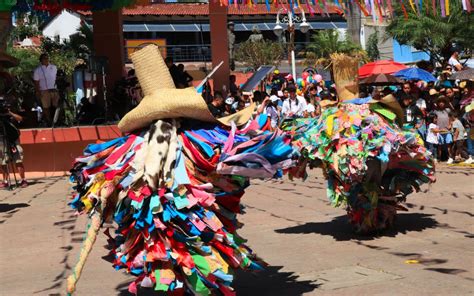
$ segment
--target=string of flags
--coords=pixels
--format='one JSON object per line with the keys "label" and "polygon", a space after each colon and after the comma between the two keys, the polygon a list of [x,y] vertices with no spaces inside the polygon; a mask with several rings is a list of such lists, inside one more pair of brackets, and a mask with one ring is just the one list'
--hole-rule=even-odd
{"label": "string of flags", "polygon": [[[308,0],[304,1],[300,0],[265,0],[265,5],[269,13],[273,7],[278,9],[283,8],[294,12],[297,7],[312,15],[317,14],[325,15],[329,16],[330,9],[335,10],[341,14],[348,14],[349,6],[353,4],[360,9],[361,13],[366,17],[371,16],[375,20],[382,20],[387,16],[394,16],[394,6],[399,6],[407,19],[410,11],[417,15],[428,14],[436,16],[447,17],[451,15],[453,3],[460,1],[464,11],[471,14],[472,8],[471,0],[359,0]],[[64,9],[85,11],[90,10],[94,11],[112,9],[119,9],[124,7],[128,7],[150,5],[150,0],[106,0],[102,1],[82,0],[34,0],[32,6],[28,0],[0,0],[0,11],[22,10],[27,9],[39,11],[47,11],[53,14],[57,13]],[[251,9],[255,8],[259,2],[256,0],[209,0],[212,1],[218,1],[221,5],[240,9],[247,7]]]}

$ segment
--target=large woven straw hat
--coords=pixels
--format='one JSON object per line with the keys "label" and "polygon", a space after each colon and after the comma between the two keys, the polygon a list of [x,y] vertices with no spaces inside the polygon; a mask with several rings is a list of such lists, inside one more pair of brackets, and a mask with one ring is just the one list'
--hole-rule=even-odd
{"label": "large woven straw hat", "polygon": [[358,64],[359,62],[357,58],[348,56],[349,55],[334,53],[336,54],[331,54],[331,58],[335,83],[338,96],[341,102],[353,99],[359,97],[359,90],[357,78],[358,76]]}
{"label": "large woven straw hat", "polygon": [[398,124],[403,125],[404,116],[404,112],[402,108],[395,97],[391,94],[388,95],[383,97],[379,100],[375,100],[373,99],[368,103],[379,103],[383,105],[393,112],[397,116],[397,120]]}
{"label": "large woven straw hat", "polygon": [[136,74],[145,96],[138,106],[127,114],[119,123],[118,127],[125,133],[149,126],[154,121],[159,119],[174,118],[187,118],[194,119],[206,122],[219,122],[227,126],[234,122],[238,126],[247,123],[250,118],[255,107],[254,104],[239,112],[226,117],[216,119],[210,112],[204,100],[196,91],[193,87],[182,89],[176,89],[171,76],[158,48],[156,45],[149,45],[132,54],[131,58],[134,64]]}

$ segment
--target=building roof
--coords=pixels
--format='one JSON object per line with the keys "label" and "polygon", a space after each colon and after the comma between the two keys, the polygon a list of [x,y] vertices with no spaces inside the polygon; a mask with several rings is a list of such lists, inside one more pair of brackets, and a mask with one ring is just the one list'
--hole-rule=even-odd
{"label": "building roof", "polygon": [[[145,6],[138,6],[134,8],[123,8],[123,14],[127,16],[144,15],[168,16],[179,15],[204,16],[209,15],[209,5],[206,3],[168,3],[164,4],[153,4]],[[267,8],[265,4],[257,4],[252,6],[243,6],[243,5],[236,7],[230,4],[228,15],[267,15],[272,14],[276,15],[282,6],[278,8],[271,4],[270,12]],[[336,6],[332,5],[328,5],[328,14],[343,14],[342,10]],[[306,5],[302,5],[303,10],[308,14],[310,13]],[[315,10],[314,13],[319,14],[324,13],[323,9]],[[91,11],[82,11],[81,14],[86,15],[90,15]]]}

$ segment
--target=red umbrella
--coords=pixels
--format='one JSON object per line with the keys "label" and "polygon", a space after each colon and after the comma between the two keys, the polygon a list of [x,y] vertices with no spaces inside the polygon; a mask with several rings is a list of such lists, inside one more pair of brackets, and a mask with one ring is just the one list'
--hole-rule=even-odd
{"label": "red umbrella", "polygon": [[359,76],[359,78],[363,78],[374,74],[392,74],[408,67],[400,63],[389,60],[381,60],[374,62],[368,63],[359,68],[358,72]]}

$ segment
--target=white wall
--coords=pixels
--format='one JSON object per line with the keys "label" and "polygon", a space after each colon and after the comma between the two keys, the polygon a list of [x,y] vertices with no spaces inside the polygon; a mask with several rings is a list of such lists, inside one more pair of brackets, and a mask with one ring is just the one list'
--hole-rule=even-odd
{"label": "white wall", "polygon": [[47,37],[54,38],[59,34],[61,41],[65,40],[69,40],[70,35],[77,33],[77,30],[80,26],[81,21],[80,17],[76,14],[63,10],[60,14],[55,17],[49,24],[47,24],[43,30],[43,35]]}

